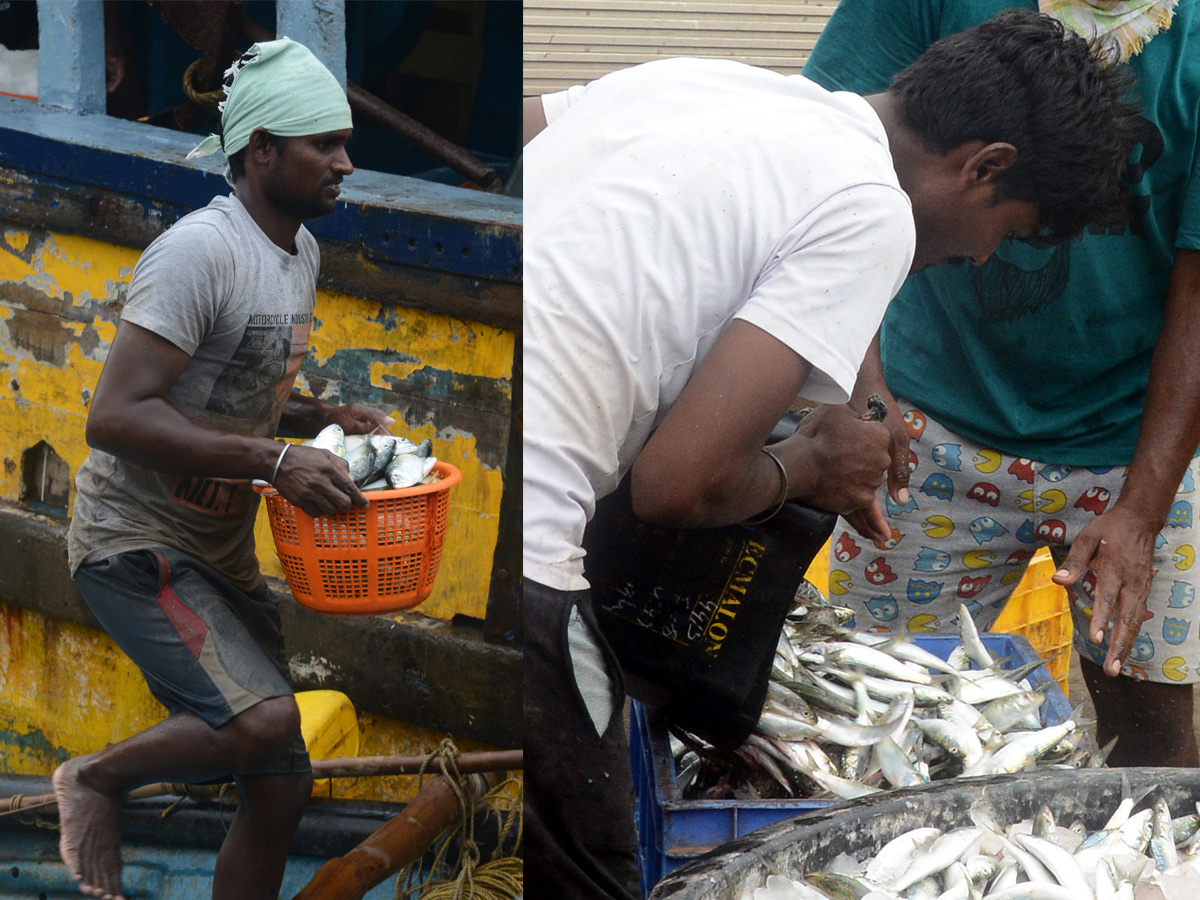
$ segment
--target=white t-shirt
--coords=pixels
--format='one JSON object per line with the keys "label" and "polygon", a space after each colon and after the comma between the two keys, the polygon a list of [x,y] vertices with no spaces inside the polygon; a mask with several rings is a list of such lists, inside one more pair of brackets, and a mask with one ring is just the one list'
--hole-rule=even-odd
{"label": "white t-shirt", "polygon": [[869,104],[856,94],[828,92],[809,80],[729,61],[672,58],[633,67],[543,99],[548,126],[526,146],[524,156],[524,576],[560,590],[584,589],[581,538],[596,499],[609,493],[627,472],[656,424],[680,395],[693,370],[733,318],[744,319],[777,338],[814,367],[802,395],[817,401],[844,402],[886,306],[909,272],[916,242],[911,206],[895,175],[884,128]]}

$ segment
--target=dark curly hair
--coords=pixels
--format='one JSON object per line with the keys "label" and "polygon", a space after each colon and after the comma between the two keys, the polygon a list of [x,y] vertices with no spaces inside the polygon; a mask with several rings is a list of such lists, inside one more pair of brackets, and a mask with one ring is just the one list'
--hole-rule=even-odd
{"label": "dark curly hair", "polygon": [[917,61],[894,76],[889,91],[897,97],[904,117],[932,152],[942,153],[971,140],[1008,142],[1018,149],[1017,161],[1000,175],[996,198],[1029,201],[1039,210],[1042,230],[1037,243],[1057,244],[1079,235],[1088,225],[1120,223],[1127,209],[1120,176],[1142,129],[1138,106],[1130,100],[1131,80],[1120,68],[1106,67],[1100,46],[1067,32],[1057,20],[1041,13],[1009,10],[973,28],[938,40]]}

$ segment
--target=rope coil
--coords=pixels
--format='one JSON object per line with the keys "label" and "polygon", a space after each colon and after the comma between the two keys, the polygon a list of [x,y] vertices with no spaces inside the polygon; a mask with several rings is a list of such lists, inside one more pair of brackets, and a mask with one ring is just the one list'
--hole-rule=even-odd
{"label": "rope coil", "polygon": [[[395,900],[513,900],[523,891],[523,860],[514,856],[498,856],[515,824],[516,832],[513,853],[519,847],[523,834],[523,818],[521,814],[521,790],[507,806],[507,816],[497,811],[499,821],[497,846],[489,862],[479,865],[480,853],[475,837],[475,809],[499,800],[502,792],[512,785],[519,785],[518,779],[510,777],[479,798],[473,807],[470,803],[464,777],[459,773],[456,763],[458,752],[451,738],[445,738],[418,774],[419,784],[423,784],[428,763],[435,761],[441,774],[459,802],[459,823],[445,832],[426,878],[420,881],[420,859],[397,873]],[[451,880],[434,881],[435,875],[443,866],[451,843],[456,835],[462,833],[455,877]]]}
{"label": "rope coil", "polygon": [[[13,816],[16,821],[23,825],[30,825],[40,828],[51,830],[59,830],[58,823],[49,821],[41,817],[37,810],[57,805],[53,801],[32,805],[23,809],[21,803],[27,795],[23,794],[16,794],[8,799],[8,808],[0,813],[0,816]],[[28,818],[22,818],[22,814],[32,816]]]}
{"label": "rope coil", "polygon": [[222,98],[224,87],[215,90],[201,93],[195,89],[194,82],[195,75],[198,66],[205,61],[205,57],[200,57],[191,63],[185,71],[182,86],[187,98],[199,107],[216,107]]}

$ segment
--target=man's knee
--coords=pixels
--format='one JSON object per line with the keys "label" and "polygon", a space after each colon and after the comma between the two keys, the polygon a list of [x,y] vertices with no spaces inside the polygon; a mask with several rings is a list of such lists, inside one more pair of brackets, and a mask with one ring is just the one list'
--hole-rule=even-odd
{"label": "man's knee", "polygon": [[251,771],[265,766],[282,756],[292,745],[300,731],[301,720],[298,707],[293,696],[284,696],[265,700],[240,713],[229,724],[235,727],[239,744],[239,769]]}

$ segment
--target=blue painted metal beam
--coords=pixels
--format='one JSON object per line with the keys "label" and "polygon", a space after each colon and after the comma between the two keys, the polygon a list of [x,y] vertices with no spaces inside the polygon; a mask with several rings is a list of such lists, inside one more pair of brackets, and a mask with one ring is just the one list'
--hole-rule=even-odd
{"label": "blue painted metal beam", "polygon": [[[314,234],[358,246],[367,258],[451,274],[510,282],[521,281],[521,199],[360,169],[348,178],[336,212],[307,224]],[[225,161],[218,155],[185,162],[184,157],[199,139],[193,135],[103,116],[89,117],[84,128],[77,114],[43,111],[29,101],[0,98],[0,167],[17,170],[39,182],[81,184],[130,195],[176,217],[230,191],[220,174]]]}
{"label": "blue painted metal beam", "polygon": [[104,114],[106,107],[103,4],[94,0],[38,0],[39,46],[46,49],[38,55],[38,104],[45,108],[65,110],[77,114]]}
{"label": "blue painted metal beam", "polygon": [[276,0],[276,33],[304,44],[334,75],[345,89],[347,81],[346,60],[345,0]]}

